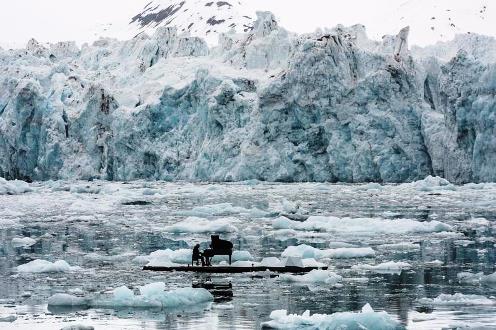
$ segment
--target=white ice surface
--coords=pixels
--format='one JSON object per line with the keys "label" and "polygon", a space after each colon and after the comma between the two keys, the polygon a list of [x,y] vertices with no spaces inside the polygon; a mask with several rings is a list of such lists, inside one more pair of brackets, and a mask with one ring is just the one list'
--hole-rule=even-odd
{"label": "white ice surface", "polygon": [[471,305],[492,305],[496,304],[496,300],[487,298],[487,297],[479,295],[469,294],[456,293],[452,295],[450,294],[441,294],[435,298],[425,298],[419,299],[419,302],[423,304],[434,305],[464,306]]}
{"label": "white ice surface", "polygon": [[37,259],[22,265],[17,266],[18,272],[23,273],[54,273],[76,271],[81,270],[81,268],[76,266],[70,266],[67,262],[63,260],[59,260],[52,263],[53,262]]}
{"label": "white ice surface", "polygon": [[352,312],[341,312],[328,315],[324,314],[314,314],[312,316],[308,310],[301,315],[293,314],[288,314],[286,310],[279,310],[273,311],[270,315],[270,321],[264,323],[264,326],[276,329],[357,329],[380,330],[393,330],[399,328],[399,323],[385,312],[375,312],[368,304],[363,307],[361,312],[354,313]]}
{"label": "white ice surface", "polygon": [[296,246],[289,246],[282,252],[281,257],[289,257],[312,258],[316,259],[331,258],[356,258],[371,257],[375,256],[375,252],[372,248],[368,247],[362,248],[342,248],[321,250],[308,245],[303,244]]}
{"label": "white ice surface", "polygon": [[236,232],[239,230],[232,223],[238,222],[233,218],[224,218],[212,220],[207,219],[203,218],[193,217],[189,217],[173,225],[167,226],[163,229],[165,232],[176,233],[223,233]]}

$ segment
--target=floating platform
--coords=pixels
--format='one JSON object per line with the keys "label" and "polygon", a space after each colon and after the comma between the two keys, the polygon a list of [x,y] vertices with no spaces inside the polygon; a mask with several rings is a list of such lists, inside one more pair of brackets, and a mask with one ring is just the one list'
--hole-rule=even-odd
{"label": "floating platform", "polygon": [[267,271],[281,273],[307,273],[313,270],[321,269],[322,270],[327,270],[329,267],[299,267],[293,266],[279,267],[261,266],[247,267],[225,266],[213,266],[209,267],[193,266],[162,267],[148,266],[144,266],[143,270],[147,271],[166,272],[184,272],[207,273],[240,273],[263,272]]}

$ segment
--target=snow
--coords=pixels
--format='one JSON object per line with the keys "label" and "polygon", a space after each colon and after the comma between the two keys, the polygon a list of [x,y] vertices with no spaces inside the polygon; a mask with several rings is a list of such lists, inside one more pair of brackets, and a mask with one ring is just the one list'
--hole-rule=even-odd
{"label": "snow", "polygon": [[460,293],[456,293],[452,295],[448,294],[441,294],[435,298],[423,298],[418,300],[421,304],[445,306],[460,306],[483,305],[492,305],[496,304],[496,300],[487,298],[485,296],[469,294],[467,295]]}
{"label": "snow", "polygon": [[15,180],[9,181],[1,177],[0,178],[0,195],[16,195],[21,194],[32,191],[32,190],[28,183],[24,182],[25,181]]}
{"label": "snow", "polygon": [[37,240],[34,239],[29,237],[24,237],[20,238],[18,237],[14,237],[11,242],[13,247],[29,247],[35,244],[36,244]]}
{"label": "snow", "polygon": [[237,232],[238,230],[232,223],[238,221],[233,218],[224,218],[212,220],[207,219],[203,218],[193,217],[188,217],[188,218],[173,225],[167,226],[162,231],[173,233],[226,233]]}
{"label": "snow", "polygon": [[363,307],[361,312],[354,313],[352,312],[343,312],[331,314],[314,314],[312,316],[308,310],[301,315],[293,314],[288,314],[286,310],[279,310],[273,311],[270,315],[270,321],[263,323],[263,326],[275,329],[297,329],[301,328],[324,329],[358,329],[381,330],[396,329],[400,327],[399,323],[385,312],[375,312],[368,304]]}
{"label": "snow", "polygon": [[329,258],[356,258],[373,257],[375,256],[375,252],[372,248],[368,247],[364,248],[342,248],[321,250],[308,245],[303,244],[296,246],[289,246],[282,252],[281,257],[289,257],[312,258],[318,259]]}
{"label": "snow", "polygon": [[327,217],[323,216],[310,216],[307,221],[301,222],[293,221],[282,217],[273,222],[273,229],[292,229],[302,231],[319,231],[343,233],[349,233],[366,235],[385,234],[397,234],[422,233],[452,231],[452,227],[439,221],[421,222],[409,219],[392,219],[370,218],[340,218],[331,216]]}
{"label": "snow", "polygon": [[21,273],[59,273],[63,272],[78,271],[82,268],[75,266],[70,266],[67,262],[63,260],[59,260],[52,263],[53,262],[37,259],[22,265],[17,266],[17,271]]}
{"label": "snow", "polygon": [[334,285],[342,281],[342,276],[336,274],[336,273],[326,270],[313,270],[308,273],[303,275],[280,274],[279,278],[281,281],[292,282],[306,283],[313,284],[323,284]]}

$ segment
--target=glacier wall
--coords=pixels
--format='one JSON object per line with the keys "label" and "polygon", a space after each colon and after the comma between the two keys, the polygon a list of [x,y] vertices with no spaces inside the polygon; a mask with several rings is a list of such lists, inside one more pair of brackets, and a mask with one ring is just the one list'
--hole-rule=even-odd
{"label": "glacier wall", "polygon": [[404,29],[396,36],[385,36],[382,42],[368,40],[364,26],[338,27],[304,35],[293,34],[279,27],[272,13],[259,13],[253,30],[245,34],[228,33],[220,36],[219,46],[210,49],[202,39],[178,35],[175,28],[159,28],[152,37],[142,34],[129,41],[102,39],[80,48],[70,41],[45,46],[32,39],[24,50],[0,50],[0,177],[28,180],[101,178],[111,180],[153,179],[168,180],[236,181],[254,179],[271,181],[406,182],[436,174],[456,183],[496,181],[496,71],[494,51],[496,43],[493,38],[474,35],[456,37],[454,41],[427,48],[408,49],[408,29]]}

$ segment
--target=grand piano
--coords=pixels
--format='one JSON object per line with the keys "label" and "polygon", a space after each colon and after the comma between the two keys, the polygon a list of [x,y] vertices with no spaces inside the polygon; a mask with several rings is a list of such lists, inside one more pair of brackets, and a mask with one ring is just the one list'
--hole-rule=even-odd
{"label": "grand piano", "polygon": [[207,258],[207,265],[210,265],[210,259],[216,255],[225,255],[229,256],[229,265],[231,265],[231,262],[233,250],[233,246],[232,242],[225,240],[220,239],[218,235],[211,235],[211,240],[210,249],[206,249],[204,252],[204,257]]}

